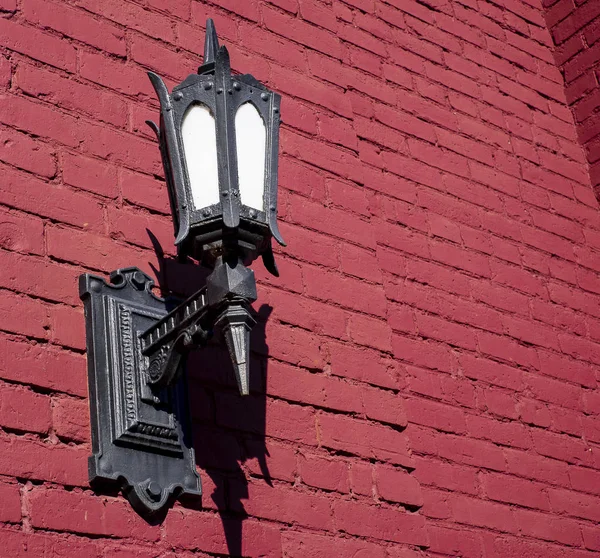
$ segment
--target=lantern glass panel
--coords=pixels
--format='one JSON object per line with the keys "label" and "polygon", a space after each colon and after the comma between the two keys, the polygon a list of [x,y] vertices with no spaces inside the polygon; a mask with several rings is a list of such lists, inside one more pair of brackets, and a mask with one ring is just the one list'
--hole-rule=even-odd
{"label": "lantern glass panel", "polygon": [[219,197],[218,167],[215,119],[209,108],[201,104],[193,104],[184,115],[181,128],[186,164],[193,202],[195,209],[200,209],[219,203]]}
{"label": "lantern glass panel", "polygon": [[264,211],[264,204],[263,200],[265,179],[266,147],[266,127],[260,114],[252,103],[248,102],[239,107],[236,114],[235,121],[239,185],[242,204],[260,211]]}

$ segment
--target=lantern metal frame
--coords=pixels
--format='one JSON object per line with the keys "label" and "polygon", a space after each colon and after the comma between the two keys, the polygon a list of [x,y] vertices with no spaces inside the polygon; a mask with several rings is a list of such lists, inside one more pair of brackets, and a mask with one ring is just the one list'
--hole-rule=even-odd
{"label": "lantern metal frame", "polygon": [[[160,127],[148,120],[159,140],[174,221],[176,237],[175,243],[181,257],[191,256],[205,262],[207,256],[205,248],[212,247],[213,240],[221,241],[234,231],[237,242],[242,243],[243,257],[247,262],[260,254],[268,270],[278,276],[271,248],[271,237],[281,244],[285,244],[277,226],[277,185],[280,113],[281,95],[269,90],[249,74],[232,76],[227,46],[219,46],[214,23],[209,19],[207,23],[204,61],[197,74],[190,75],[170,93],[161,78],[153,72],[147,72],[161,104]],[[206,107],[215,118],[217,143],[219,190],[219,203],[198,209],[194,206],[181,131],[183,120],[188,110],[196,104]],[[266,129],[266,144],[265,179],[263,193],[263,211],[244,205],[240,198],[235,125],[234,121],[238,108],[250,102],[260,114]]]}
{"label": "lantern metal frame", "polygon": [[[255,322],[250,305],[257,297],[254,273],[245,266],[261,255],[269,272],[278,275],[271,246],[272,237],[284,245],[277,226],[277,168],[280,96],[269,90],[249,74],[232,76],[227,48],[219,45],[213,21],[207,20],[204,61],[197,74],[191,75],[169,93],[160,76],[148,72],[161,104],[160,126],[148,121],[158,137],[173,218],[178,256],[183,261],[193,258],[214,270],[197,292],[169,312],[167,301],[153,294],[153,280],[136,267],[118,269],[110,274],[110,282],[91,274],[80,275],[79,287],[85,310],[92,439],[92,455],[89,460],[90,482],[95,486],[119,486],[140,515],[156,515],[177,497],[201,495],[201,486],[191,442],[190,421],[184,360],[190,351],[207,343],[216,327],[223,332],[241,395],[250,392],[249,371],[250,332]],[[209,207],[195,208],[187,169],[181,129],[185,112],[196,103],[206,106],[215,116],[218,166],[219,202]],[[235,112],[248,101],[253,104],[265,124],[266,136],[263,211],[244,205],[240,199],[235,126]]]}

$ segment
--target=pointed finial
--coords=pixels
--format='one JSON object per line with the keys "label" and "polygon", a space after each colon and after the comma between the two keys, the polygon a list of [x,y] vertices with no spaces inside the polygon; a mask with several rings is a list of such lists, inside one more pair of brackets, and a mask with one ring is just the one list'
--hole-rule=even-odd
{"label": "pointed finial", "polygon": [[219,44],[215,26],[213,20],[209,18],[207,21],[206,26],[205,47],[204,54],[203,65],[214,64],[217,52],[219,48]]}
{"label": "pointed finial", "polygon": [[249,386],[250,342],[250,333],[253,326],[256,323],[246,308],[240,304],[235,304],[228,307],[217,320],[217,325],[222,328],[234,370],[239,390],[241,395],[248,395],[250,391]]}

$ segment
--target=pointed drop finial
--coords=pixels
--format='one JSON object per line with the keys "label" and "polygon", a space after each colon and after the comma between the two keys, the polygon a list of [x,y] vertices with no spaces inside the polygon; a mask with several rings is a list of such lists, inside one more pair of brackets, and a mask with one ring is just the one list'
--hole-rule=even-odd
{"label": "pointed drop finial", "polygon": [[214,64],[217,52],[219,48],[219,44],[215,26],[213,20],[209,18],[207,21],[206,26],[205,47],[204,52],[203,65]]}
{"label": "pointed drop finial", "polygon": [[253,326],[256,323],[246,308],[240,304],[233,304],[226,309],[217,320],[217,325],[222,328],[234,370],[238,386],[241,395],[249,395],[250,333]]}

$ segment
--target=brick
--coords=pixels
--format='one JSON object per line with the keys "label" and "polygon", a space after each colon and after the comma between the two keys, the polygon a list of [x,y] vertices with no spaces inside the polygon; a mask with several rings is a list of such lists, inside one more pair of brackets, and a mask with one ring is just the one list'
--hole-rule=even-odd
{"label": "brick", "polygon": [[483,489],[487,497],[493,500],[506,503],[516,504],[527,507],[546,511],[550,511],[550,505],[548,497],[545,491],[545,485],[533,483],[529,481],[518,479],[504,475],[492,474],[486,474],[481,479]]}
{"label": "brick", "polygon": [[[252,515],[263,518],[297,524],[315,529],[332,530],[331,500],[318,493],[301,492],[300,490],[282,486],[270,487],[262,483],[250,482],[248,486],[248,501],[243,505],[247,512]],[[239,504],[234,506],[239,509]]]}
{"label": "brick", "polygon": [[338,38],[324,30],[313,26],[297,19],[292,19],[288,15],[277,12],[268,7],[264,7],[262,14],[264,23],[268,29],[287,38],[333,57],[340,58],[341,54],[341,46]]}
{"label": "brick", "polygon": [[[303,273],[304,281],[308,295],[329,302],[333,302],[360,312],[363,312],[381,317],[385,315],[385,296],[382,287],[360,282],[352,278],[333,273],[325,272],[318,268],[305,266]],[[357,292],[363,293],[360,297],[356,297]]]}
{"label": "brick", "polygon": [[[174,513],[169,515],[165,526],[168,540],[173,544],[181,547],[216,552],[227,552],[228,548],[223,536],[224,526],[218,516],[207,512],[191,514],[179,510]],[[197,535],[201,533],[201,538]]]}
{"label": "brick", "polygon": [[375,484],[378,495],[383,499],[388,501],[401,503],[406,505],[419,507],[423,505],[423,498],[419,482],[415,477],[402,469],[383,466],[378,465],[374,468]]}
{"label": "brick", "polygon": [[165,183],[149,176],[137,173],[127,169],[122,169],[119,174],[119,181],[122,194],[125,199],[134,204],[162,213],[170,212],[169,207],[167,188]]}
{"label": "brick", "polygon": [[286,557],[293,558],[320,558],[323,554],[328,555],[360,556],[362,554],[374,558],[386,558],[385,550],[381,546],[361,540],[336,537],[329,535],[325,535],[313,533],[300,533],[292,531],[287,531],[282,534],[282,548]]}
{"label": "brick", "polygon": [[367,505],[361,502],[339,500],[334,502],[333,508],[334,520],[340,529],[348,533],[364,537],[371,537],[403,543],[419,545],[426,545],[428,541],[423,516],[406,512],[397,508],[380,507]]}
{"label": "brick", "polygon": [[0,423],[4,428],[12,430],[27,431],[42,433],[48,433],[51,421],[50,404],[50,399],[47,395],[38,394],[30,390],[7,384],[0,384]]}
{"label": "brick", "polygon": [[0,521],[4,522],[17,523],[21,521],[21,497],[19,487],[17,484],[8,484],[2,483],[0,486]]}
{"label": "brick", "polygon": [[540,455],[541,455],[573,464],[584,465],[591,465],[593,461],[593,456],[589,450],[589,445],[587,441],[543,430],[532,430],[533,446]]}
{"label": "brick", "polygon": [[[516,398],[514,392],[508,392],[502,389],[491,387],[486,389],[481,399],[486,403],[480,405],[481,408],[485,407],[490,413],[503,417],[514,419],[518,418],[518,414],[516,408]],[[480,422],[482,423],[481,430],[486,429],[483,425],[490,420],[480,416]],[[510,430],[511,426],[517,426],[510,423],[503,423],[497,426],[505,426]]]}
{"label": "brick", "polygon": [[81,76],[93,82],[110,88],[127,95],[145,95],[149,97],[153,97],[153,90],[150,82],[142,70],[131,65],[127,65],[122,62],[107,58],[99,54],[88,52],[82,52],[81,56],[80,71]]}
{"label": "brick", "polygon": [[440,457],[445,458],[457,463],[479,467],[484,467],[496,471],[505,471],[505,460],[501,449],[497,446],[488,442],[450,435],[438,439],[438,450]]}
{"label": "brick", "polygon": [[76,51],[73,46],[52,35],[44,33],[30,26],[24,26],[13,20],[2,18],[0,22],[0,33],[4,38],[4,46],[9,49],[31,57],[36,60],[71,72],[75,71],[76,61]]}
{"label": "brick", "polygon": [[[288,68],[305,70],[307,66],[307,55],[301,47],[286,39],[275,34],[245,23],[240,23],[240,34],[245,37],[245,46],[256,53],[265,54],[283,66]],[[286,101],[286,114],[289,109],[289,105]]]}
{"label": "brick", "polygon": [[340,252],[341,270],[345,273],[377,283],[381,282],[381,273],[377,261],[376,254],[359,247],[353,245],[345,244],[340,247]]}
{"label": "brick", "polygon": [[[539,368],[537,353],[533,348],[521,344],[509,338],[492,334],[484,333],[479,333],[478,337],[479,349],[484,356],[490,356],[494,358],[503,360],[511,365],[515,364],[535,369]],[[514,373],[509,380],[514,381]]]}
{"label": "brick", "polygon": [[475,350],[477,346],[477,342],[475,332],[471,329],[464,326],[448,322],[447,320],[427,315],[418,312],[414,314],[418,334],[425,338],[431,338],[448,343],[449,345],[461,347],[470,350]]}
{"label": "brick", "polygon": [[10,291],[0,291],[0,322],[4,331],[33,337],[39,339],[44,339],[48,338],[49,322],[48,306],[39,300],[16,294]]}
{"label": "brick", "polygon": [[70,8],[59,4],[34,0],[27,0],[23,6],[24,15],[28,20],[42,28],[49,27],[66,35],[82,41],[87,44],[117,55],[126,55],[124,32],[116,26],[89,15],[83,11]]}
{"label": "brick", "polygon": [[441,431],[462,434],[466,433],[466,425],[464,412],[451,406],[436,402],[418,398],[412,398],[407,401],[408,420],[412,423],[434,428]]}
{"label": "brick", "polygon": [[[309,373],[300,369],[279,363],[272,363],[267,380],[267,385],[271,394],[292,401],[303,403],[308,403],[315,406],[349,412],[362,412],[362,397],[363,389],[359,386],[352,384],[334,376],[329,376],[322,373]],[[301,392],[297,391],[297,386],[301,386]]]}
{"label": "brick", "polygon": [[318,131],[318,126],[317,111],[316,107],[310,105],[304,102],[300,102],[291,99],[286,104],[285,112],[282,115],[282,121],[283,123],[307,133],[312,134],[316,134]]}
{"label": "brick", "polygon": [[524,386],[523,379],[523,375],[520,370],[485,359],[479,359],[463,353],[458,359],[465,375],[474,379],[483,380],[492,384],[512,389],[519,390]]}
{"label": "brick", "polygon": [[98,159],[94,159],[68,153],[64,153],[62,157],[61,165],[64,182],[69,185],[104,196],[115,199],[118,196],[119,190],[117,182],[117,170],[114,165],[108,164]]}
{"label": "brick", "polygon": [[351,463],[350,470],[350,483],[352,494],[359,495],[374,497],[374,466],[370,463],[365,462],[363,461],[355,460]]}
{"label": "brick", "polygon": [[450,554],[475,556],[479,557],[483,556],[483,544],[481,540],[481,535],[472,531],[466,531],[465,529],[447,528],[444,526],[436,525],[428,528],[430,540],[430,549],[435,552]]}
{"label": "brick", "polygon": [[46,71],[24,64],[20,64],[15,75],[15,80],[18,84],[19,88],[30,95],[58,105],[71,113],[82,113],[90,116],[95,120],[100,120],[114,125],[118,127],[125,128],[127,120],[126,102],[114,93],[102,90],[88,84],[82,84],[71,78],[64,77],[55,72]]}
{"label": "brick", "polygon": [[342,460],[330,459],[306,453],[299,458],[299,474],[303,483],[313,487],[320,488],[330,491],[336,491],[346,493],[349,491],[348,467],[347,463]]}
{"label": "brick", "polygon": [[359,217],[335,208],[327,208],[320,204],[291,197],[294,205],[292,220],[298,225],[317,230],[323,233],[332,235],[338,238],[358,244],[367,248],[374,248],[375,242],[373,231],[368,222]]}
{"label": "brick", "polygon": [[351,117],[352,113],[349,98],[338,88],[318,82],[282,68],[273,67],[272,72],[272,78],[277,88],[286,93],[292,94],[306,101],[323,107],[345,117]]}
{"label": "brick", "polygon": [[580,410],[582,405],[582,389],[578,386],[566,384],[562,381],[552,379],[531,374],[525,374],[525,380],[529,393],[538,400],[545,401],[576,410]]}
{"label": "brick", "polygon": [[60,444],[52,444],[40,442],[33,439],[3,435],[0,439],[0,447],[3,457],[0,461],[0,474],[36,480],[40,480],[72,486],[88,486],[88,481],[87,461],[89,450],[84,447],[72,447]]}
{"label": "brick", "polygon": [[347,377],[372,384],[388,388],[397,389],[399,385],[398,373],[394,362],[381,357],[382,356],[372,350],[359,348],[354,346],[337,343],[330,343],[328,348],[331,360],[331,365],[332,373],[339,376]]}
{"label": "brick", "polygon": [[[92,229],[101,229],[102,209],[99,203],[92,199],[74,192],[59,185],[49,184],[7,170],[4,174],[5,179],[4,186],[0,199],[4,204],[21,209],[60,221]],[[38,201],[43,194],[46,204],[40,205]]]}
{"label": "brick", "polygon": [[289,245],[286,249],[286,252],[298,259],[314,263],[335,269],[339,268],[339,251],[345,247],[340,247],[337,241],[327,236],[313,232],[310,232],[300,227],[287,225],[282,223],[280,230]]}
{"label": "brick", "polygon": [[75,537],[66,537],[61,533],[49,533],[27,532],[3,529],[0,532],[3,543],[3,547],[7,554],[15,558],[32,558],[36,556],[41,556],[45,553],[53,553],[57,555],[67,555],[71,553],[88,556],[90,558],[101,558],[103,554],[103,546],[89,539],[79,539]]}
{"label": "brick", "polygon": [[161,42],[153,41],[140,36],[133,36],[130,42],[130,56],[134,61],[143,66],[148,67],[161,74],[171,76],[177,79],[181,79],[188,74],[193,65],[192,61],[180,53],[174,53],[171,49],[163,47]]}
{"label": "brick", "polygon": [[[10,555],[161,556],[223,555],[280,556],[363,555],[378,558],[417,558],[424,554],[501,558],[508,556],[586,558],[599,548],[596,513],[600,399],[596,394],[600,315],[597,203],[592,186],[598,182],[596,28],[589,1],[422,2],[355,0],[340,2],[281,0],[220,3],[218,7],[188,0],[131,2],[21,2],[0,0],[7,51],[0,59],[0,84],[6,89],[0,111],[5,183],[0,194],[0,299],[4,301],[0,355],[0,418],[0,501],[0,521],[13,524],[0,533]],[[196,287],[197,274],[175,262],[166,188],[156,142],[143,120],[159,115],[143,66],[178,79],[192,70],[203,47],[204,21],[213,13],[236,72],[249,71],[285,95],[280,158],[280,222],[289,246],[276,252],[282,278],[271,278],[259,263],[255,266],[259,289],[258,335],[252,343],[253,393],[240,401],[232,374],[222,374],[205,384],[201,371],[219,367],[226,352],[217,343],[191,358],[191,389],[195,442],[205,490],[203,508],[174,506],[160,528],[141,523],[123,498],[88,493],[86,462],[89,440],[83,311],[74,286],[81,270],[109,271],[122,265],[156,266],[150,230],[165,252],[161,286],[182,294]],[[568,37],[555,48],[556,65],[550,58],[553,46],[542,8]],[[560,71],[567,75],[566,101]]]}
{"label": "brick", "polygon": [[416,465],[413,475],[417,478],[421,485],[425,485],[448,490],[455,492],[461,492],[474,495],[478,494],[479,480],[476,468],[457,465],[435,460],[430,457],[425,458],[420,457],[415,459]]}
{"label": "brick", "polygon": [[412,339],[393,334],[392,341],[393,350],[395,357],[421,366],[446,372],[450,372],[452,367],[452,359],[450,351],[447,347],[441,344],[421,339]]}
{"label": "brick", "polygon": [[0,336],[0,360],[3,364],[2,371],[2,377],[13,382],[27,383],[54,391],[60,391],[81,396],[87,394],[86,367],[85,358],[79,355],[60,350],[45,344],[38,344],[12,340]]}
{"label": "brick", "polygon": [[39,136],[52,139],[58,142],[73,148],[79,145],[81,138],[81,127],[77,127],[78,121],[72,116],[58,113],[51,107],[44,104],[34,102],[27,98],[4,94],[0,97],[2,101],[2,110],[0,110],[0,121],[11,126],[15,126]]}
{"label": "brick", "polygon": [[7,57],[3,56],[0,56],[0,85],[4,88],[8,88],[10,84],[11,80],[12,68],[11,64]]}
{"label": "brick", "polygon": [[172,224],[170,219],[140,211],[131,211],[124,208],[117,210],[109,208],[107,212],[107,221],[109,234],[112,238],[117,239],[148,249],[153,249],[156,242],[170,252],[172,241]]}
{"label": "brick", "polygon": [[593,527],[591,528],[586,526],[581,529],[584,542],[584,546],[588,549],[597,551],[600,547],[600,541],[598,537],[598,529]]}
{"label": "brick", "polygon": [[[165,524],[167,540],[172,544],[189,549],[227,554],[229,550],[224,534],[236,526],[234,520],[223,522],[218,515],[207,512],[191,512],[180,509],[169,515]],[[268,526],[263,522],[250,520],[244,522],[244,536],[241,540],[240,551],[272,558],[281,558],[281,542],[278,529]]]}
{"label": "brick", "polygon": [[560,44],[569,37],[600,14],[600,8],[593,3],[585,3],[583,6],[578,8],[574,17],[568,17],[559,23],[554,25],[551,32],[556,43]]}
{"label": "brick", "polygon": [[287,327],[280,325],[272,325],[268,322],[266,330],[270,346],[269,355],[287,362],[314,370],[320,370],[323,366],[323,360],[320,350],[320,343],[316,335],[294,328]]}
{"label": "brick", "polygon": [[94,495],[86,493],[39,488],[32,491],[29,497],[32,525],[39,528],[122,537],[132,536],[137,539],[156,540],[159,536],[158,528],[147,525],[130,507],[126,501],[114,499],[100,499]]}
{"label": "brick", "polygon": [[405,433],[399,432],[388,427],[354,419],[346,416],[321,413],[318,418],[321,445],[336,450],[347,451],[366,458],[375,459],[409,467],[412,467],[412,459],[408,445],[408,439]]}
{"label": "brick", "polygon": [[67,347],[82,350],[86,348],[85,329],[85,324],[83,308],[75,308],[57,305],[49,308],[51,338],[54,343]]}
{"label": "brick", "polygon": [[479,527],[488,528],[511,533],[516,533],[518,529],[514,516],[510,508],[494,503],[463,496],[457,496],[450,499],[453,517],[456,522]]}
{"label": "brick", "polygon": [[169,25],[165,25],[164,15],[148,10],[135,4],[129,4],[123,5],[116,0],[108,0],[99,5],[93,0],[83,0],[79,5],[92,12],[102,16],[117,23],[139,31],[152,37],[163,39],[174,44],[175,38],[173,28]]}
{"label": "brick", "polygon": [[324,335],[343,340],[348,340],[347,327],[347,312],[337,307],[291,293],[273,290],[268,293],[261,293],[261,297],[265,296],[276,310],[276,317],[283,322],[300,327],[320,335]]}
{"label": "brick", "polygon": [[0,128],[0,141],[3,146],[2,155],[2,161],[20,168],[48,178],[55,176],[56,170],[56,163],[54,150],[47,144],[33,139],[27,135],[7,128]]}
{"label": "brick", "polygon": [[61,438],[84,442],[88,442],[90,436],[89,432],[90,428],[89,405],[87,401],[64,396],[62,397],[54,397],[52,403],[52,421],[54,432]]}
{"label": "brick", "polygon": [[597,483],[600,477],[600,473],[593,469],[581,467],[569,467],[569,476],[572,488],[576,490],[589,493],[598,494],[600,485]]}
{"label": "brick", "polygon": [[306,0],[299,0],[299,12],[303,19],[320,27],[323,27],[335,33],[337,29],[338,25],[337,19],[333,13],[320,3],[310,2]]}
{"label": "brick", "polygon": [[288,157],[280,157],[279,176],[280,186],[293,191],[297,192],[315,200],[324,200],[326,197],[325,177],[321,173]]}
{"label": "brick", "polygon": [[[0,211],[0,246],[3,250],[40,255],[44,252],[43,221],[37,217],[21,213],[6,211]],[[3,252],[1,256],[11,261],[15,261],[17,259],[16,255]]]}
{"label": "brick", "polygon": [[565,544],[575,545],[579,545],[581,541],[581,537],[576,521],[554,518],[537,513],[520,510],[516,513],[522,533],[546,540],[555,541]]}
{"label": "brick", "polygon": [[548,492],[552,508],[557,512],[565,514],[574,517],[578,517],[597,522],[600,515],[600,508],[598,507],[597,498],[592,496],[561,489],[550,489]]}
{"label": "brick", "polygon": [[268,479],[275,479],[292,482],[296,479],[298,470],[297,459],[297,454],[296,449],[283,444],[270,441],[266,443],[251,439],[244,441],[245,459],[245,464],[249,471],[254,474],[259,476],[263,476]]}
{"label": "brick", "polygon": [[[60,227],[53,227],[47,230],[48,252],[54,257],[60,260],[72,261],[85,266],[109,271],[123,265],[128,261],[127,265],[138,265],[143,268],[143,264],[139,261],[140,251],[136,249],[122,245],[116,250],[115,242],[106,237],[94,235],[88,233]],[[146,272],[150,272],[149,267]]]}
{"label": "brick", "polygon": [[368,387],[361,390],[363,412],[367,418],[399,427],[407,427],[407,414],[405,408],[404,401],[401,394],[392,392],[388,390],[383,390],[371,387]]}

